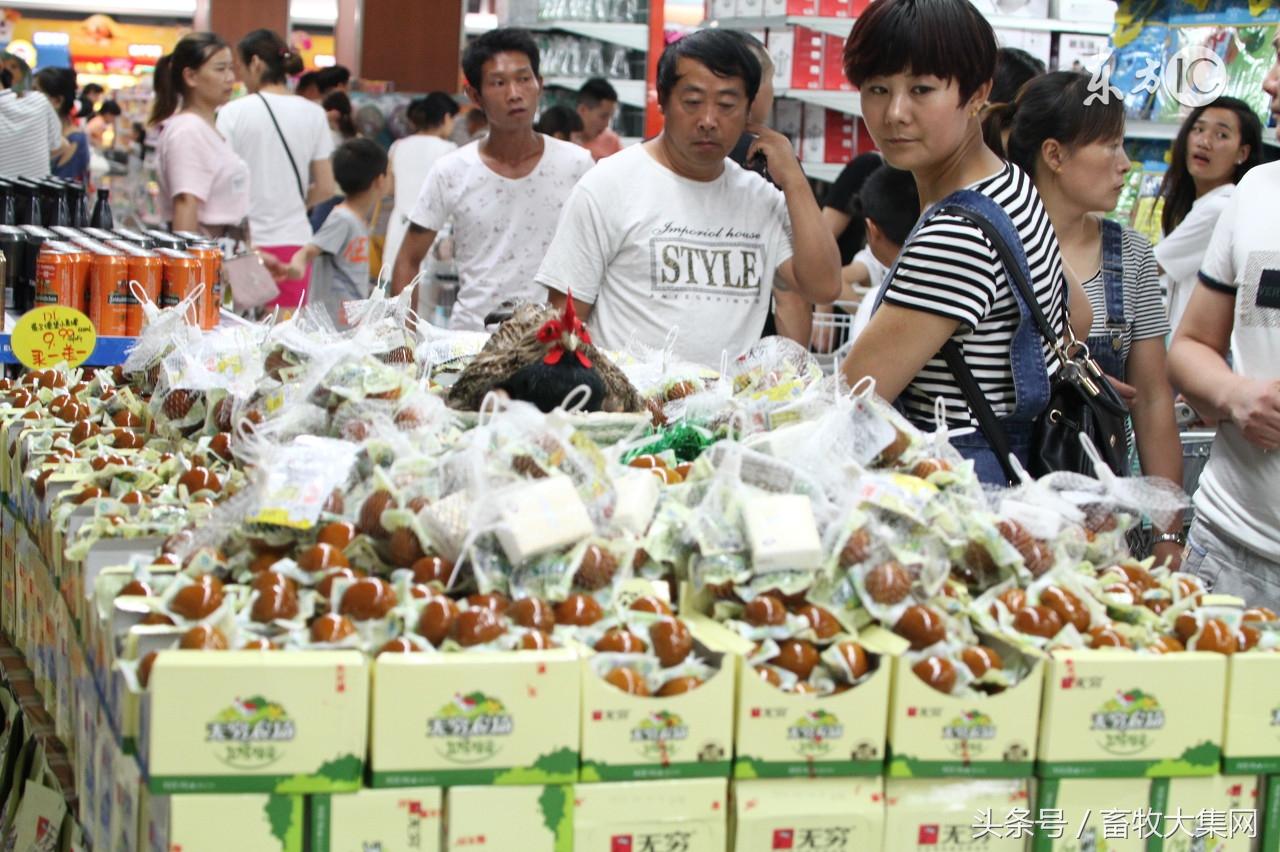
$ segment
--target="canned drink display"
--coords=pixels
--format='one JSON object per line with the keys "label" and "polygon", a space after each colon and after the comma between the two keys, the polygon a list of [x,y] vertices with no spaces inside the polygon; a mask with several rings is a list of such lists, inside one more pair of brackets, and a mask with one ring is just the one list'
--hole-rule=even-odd
{"label": "canned drink display", "polygon": [[157,306],[161,305],[164,271],[164,264],[162,258],[153,252],[140,249],[128,243],[123,243],[127,248],[115,247],[123,251],[128,261],[129,297],[127,320],[128,336],[137,336],[145,325],[146,315],[138,291],[149,301]]}
{"label": "canned drink display", "polygon": [[37,258],[34,300],[35,306],[50,305],[62,305],[83,311],[85,307],[85,293],[83,271],[88,261],[84,252],[71,244],[55,241],[45,241]]}
{"label": "canned drink display", "polygon": [[205,329],[215,328],[220,320],[223,290],[221,280],[222,252],[217,246],[207,243],[189,245],[187,253],[196,257],[202,262],[202,281],[205,285],[205,290],[199,300],[200,324]]}
{"label": "canned drink display", "polygon": [[[163,264],[163,276],[161,300],[161,306],[166,308],[176,306],[200,285],[203,272],[203,266],[201,260],[185,252],[171,249],[159,249],[156,253],[160,256]],[[192,324],[199,324],[200,316],[195,313],[194,309],[188,316],[188,321]]]}
{"label": "canned drink display", "polygon": [[19,226],[25,243],[23,267],[19,274],[18,283],[14,296],[14,309],[19,315],[31,309],[35,303],[34,299],[36,275],[36,265],[39,253],[44,242],[55,239],[56,235],[40,226],[27,224]]}
{"label": "canned drink display", "polygon": [[131,294],[129,288],[128,256],[105,247],[100,251],[95,251],[91,260],[89,304],[89,315],[99,336],[126,336],[128,328],[128,311]]}
{"label": "canned drink display", "polygon": [[116,238],[135,245],[144,249],[152,249],[157,247],[157,242],[155,238],[130,229],[116,228],[113,232]]}
{"label": "canned drink display", "polygon": [[163,248],[171,250],[181,251],[186,248],[187,242],[181,238],[173,234],[167,232],[156,230],[147,230],[144,235],[154,241],[154,248]]}

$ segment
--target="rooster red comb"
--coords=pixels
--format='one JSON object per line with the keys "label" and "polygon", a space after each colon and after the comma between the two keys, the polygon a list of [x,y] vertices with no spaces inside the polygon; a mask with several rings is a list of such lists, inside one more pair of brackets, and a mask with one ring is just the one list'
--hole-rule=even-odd
{"label": "rooster red comb", "polygon": [[542,362],[554,366],[568,353],[575,357],[583,367],[590,369],[593,364],[582,347],[592,342],[586,325],[577,317],[571,290],[566,293],[566,303],[560,316],[547,321],[538,331],[537,338],[540,342],[552,344]]}

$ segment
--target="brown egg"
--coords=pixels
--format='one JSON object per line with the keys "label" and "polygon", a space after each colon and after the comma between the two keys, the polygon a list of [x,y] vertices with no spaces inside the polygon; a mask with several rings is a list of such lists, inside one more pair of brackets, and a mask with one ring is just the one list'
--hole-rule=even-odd
{"label": "brown egg", "polygon": [[771,595],[765,594],[754,599],[745,606],[743,616],[747,623],[756,626],[773,626],[782,625],[786,618],[786,610],[781,601]]}
{"label": "brown egg", "polygon": [[1261,638],[1261,634],[1258,629],[1248,624],[1242,624],[1237,631],[1237,651],[1247,651],[1257,646]]}
{"label": "brown egg", "polygon": [[153,666],[158,652],[152,651],[145,655],[140,662],[137,671],[138,679],[141,687],[145,689],[148,685],[151,672]]}
{"label": "brown egg", "polygon": [[1090,614],[1078,596],[1067,590],[1058,586],[1049,586],[1040,591],[1040,603],[1054,611],[1059,617],[1062,622],[1071,624],[1082,633],[1087,631],[1091,620]]}
{"label": "brown egg", "polygon": [[188,620],[201,620],[218,609],[224,599],[223,584],[216,578],[210,575],[199,575],[194,582],[178,591],[170,601],[170,610]]}
{"label": "brown egg", "polygon": [[251,609],[250,617],[253,621],[263,624],[268,624],[276,620],[290,620],[296,618],[299,612],[299,604],[297,592],[293,581],[274,572],[267,572],[258,577],[265,582],[253,584],[257,594]]}
{"label": "brown egg", "polygon": [[345,510],[345,500],[342,492],[338,489],[334,489],[331,493],[323,506],[322,511],[331,515],[341,515]]}
{"label": "brown egg", "polygon": [[144,626],[173,626],[174,622],[171,617],[159,612],[150,612],[139,623]]}
{"label": "brown egg", "polygon": [[629,466],[640,469],[652,469],[666,466],[658,456],[650,454],[643,454],[635,457],[628,463]]}
{"label": "brown egg", "polygon": [[410,527],[402,527],[392,532],[387,544],[386,550],[389,562],[394,567],[409,567],[425,555],[420,542],[415,532]]}
{"label": "brown egg", "polygon": [[156,592],[154,587],[150,583],[138,579],[134,579],[129,582],[117,593],[117,597],[124,596],[154,596]]}
{"label": "brown egg", "polygon": [[309,572],[316,572],[350,566],[349,562],[343,551],[329,544],[320,543],[310,547],[297,558],[297,563],[300,568]]}
{"label": "brown egg", "polygon": [[326,603],[331,599],[333,586],[337,579],[357,579],[367,576],[363,570],[343,567],[327,572],[315,588],[317,592]]}
{"label": "brown egg", "polygon": [[1180,598],[1194,597],[1199,599],[1203,594],[1203,586],[1197,578],[1185,576],[1177,576],[1176,583]]}
{"label": "brown egg", "polygon": [[1063,622],[1056,612],[1046,606],[1025,606],[1014,615],[1014,628],[1019,631],[1028,634],[1050,639],[1056,636],[1063,626]]}
{"label": "brown egg", "polygon": [[910,437],[905,433],[895,427],[895,438],[888,446],[884,448],[872,463],[874,467],[888,467],[898,462],[902,455],[911,445]]}
{"label": "brown egg", "polygon": [[802,680],[807,679],[819,661],[819,655],[815,647],[810,643],[800,640],[785,640],[779,643],[779,650],[777,655],[769,660],[770,664],[792,672]]}
{"label": "brown egg", "polygon": [[757,665],[754,670],[761,678],[775,687],[782,688],[782,678],[773,668],[763,665]]}
{"label": "brown egg", "polygon": [[109,466],[122,466],[128,463],[123,456],[115,454],[102,454],[91,459],[90,464],[91,469],[96,472],[100,472]]}
{"label": "brown egg", "polygon": [[614,668],[604,676],[604,680],[619,690],[633,695],[646,696],[651,695],[643,678],[633,670],[625,668]]}
{"label": "brown egg", "polygon": [[691,381],[686,380],[677,382],[668,387],[664,395],[666,401],[671,402],[698,393],[697,385]]}
{"label": "brown egg", "polygon": [[930,656],[912,665],[912,672],[934,690],[950,695],[956,685],[957,673],[954,665],[950,660],[935,656]]}
{"label": "brown egg", "polygon": [[118,499],[122,503],[126,505],[141,505],[148,501],[145,494],[137,490],[130,490],[121,495]]}
{"label": "brown egg", "polygon": [[390,640],[383,645],[378,651],[378,655],[385,653],[408,653],[416,651],[416,649],[412,642],[405,637],[401,636]]}
{"label": "brown egg", "polygon": [[672,612],[671,607],[664,601],[660,598],[653,596],[642,596],[633,601],[629,608],[634,611],[645,612],[666,616],[671,616]]}
{"label": "brown egg", "polygon": [[533,598],[523,598],[514,602],[506,612],[507,616],[516,624],[522,627],[548,632],[555,626],[555,614],[551,606],[541,599]]}
{"label": "brown egg", "polygon": [[1127,648],[1131,647],[1129,642],[1109,624],[1104,624],[1095,627],[1088,632],[1090,648],[1114,647]]}
{"label": "brown egg", "polygon": [[866,561],[870,556],[872,541],[871,532],[865,528],[860,528],[852,533],[843,546],[839,555],[840,566],[847,569]]}
{"label": "brown egg", "polygon": [[611,553],[597,545],[593,544],[587,547],[572,580],[576,587],[588,591],[595,591],[603,588],[610,584],[618,568],[618,561]]}
{"label": "brown egg", "polygon": [[510,606],[510,600],[500,592],[483,593],[478,593],[468,596],[467,601],[471,608],[486,608],[492,611],[496,616],[504,615]]}
{"label": "brown egg", "polygon": [[101,431],[99,427],[90,421],[84,420],[79,420],[73,427],[70,433],[70,438],[73,443],[78,444],[82,444],[90,438],[99,435]]}
{"label": "brown egg", "polygon": [[852,679],[859,679],[869,670],[869,663],[865,649],[858,642],[840,642],[836,647],[836,651],[844,662]]}
{"label": "brown egg", "polygon": [[594,650],[603,653],[643,653],[649,649],[647,643],[624,628],[611,628],[594,644]]}
{"label": "brown egg", "polygon": [[905,568],[897,562],[892,560],[873,567],[864,576],[864,585],[872,600],[883,605],[892,605],[900,602],[906,598],[911,589],[911,578]]}
{"label": "brown egg", "polygon": [[810,695],[817,694],[819,691],[817,687],[807,681],[798,681],[790,687],[789,691],[795,694]]}
{"label": "brown egg", "polygon": [[1194,650],[1229,654],[1234,653],[1237,647],[1237,639],[1224,622],[1218,619],[1207,619],[1201,629],[1199,633],[1194,640]]}
{"label": "brown egg", "polygon": [[961,661],[969,670],[975,678],[980,678],[988,671],[994,669],[998,670],[1003,668],[1003,662],[998,652],[988,646],[972,646],[961,649]]}
{"label": "brown egg", "polygon": [[179,479],[179,486],[185,487],[190,495],[202,491],[220,492],[222,487],[220,480],[212,471],[202,467],[195,467],[183,474]]}
{"label": "brown egg", "polygon": [[398,599],[395,591],[386,581],[376,577],[364,577],[356,580],[344,591],[339,606],[339,612],[358,621],[383,618],[397,605]]}
{"label": "brown egg", "polygon": [[912,475],[922,479],[926,479],[931,475],[935,473],[952,470],[949,462],[944,459],[938,458],[926,458],[917,462],[912,469]]}
{"label": "brown egg", "polygon": [[256,575],[266,572],[282,558],[278,554],[271,552],[259,554],[254,556],[249,565],[250,572]]}
{"label": "brown egg", "polygon": [[805,604],[797,609],[796,613],[807,620],[818,640],[824,642],[833,638],[843,632],[843,627],[837,619],[827,610],[814,604]]}
{"label": "brown egg", "polygon": [[442,596],[435,596],[428,599],[421,609],[417,625],[417,632],[424,637],[434,646],[438,647],[452,632],[459,613],[457,605],[449,598]]}
{"label": "brown egg", "polygon": [[677,464],[674,470],[675,474],[683,479],[687,479],[692,470],[693,466],[693,462],[682,462]]}
{"label": "brown egg", "polygon": [[1053,566],[1054,558],[1048,543],[1034,537],[1023,526],[1012,520],[1003,519],[997,522],[997,526],[1003,537],[1018,550],[1029,572],[1035,577],[1039,577]]}
{"label": "brown egg", "polygon": [[118,449],[140,449],[145,446],[145,438],[135,432],[128,429],[118,429],[113,430],[111,434],[113,446]]}
{"label": "brown egg", "polygon": [[255,637],[247,640],[240,646],[239,650],[256,651],[263,651],[280,650],[280,647],[272,641],[262,637]]}
{"label": "brown egg", "polygon": [[415,582],[422,583],[436,582],[447,588],[454,572],[454,565],[448,560],[436,555],[426,555],[412,564],[411,568]]}
{"label": "brown egg", "polygon": [[326,524],[320,531],[317,537],[317,544],[324,544],[341,551],[345,550],[356,536],[356,529],[354,524],[344,521],[337,521]]}
{"label": "brown egg", "polygon": [[312,622],[310,629],[310,637],[313,642],[322,643],[328,643],[339,642],[346,638],[355,634],[356,630],[352,621],[344,615],[330,613],[321,616]]}
{"label": "brown egg", "polygon": [[460,612],[454,623],[453,637],[458,644],[467,647],[489,643],[497,639],[505,632],[505,628],[492,610],[485,608],[474,608]]}
{"label": "brown egg", "polygon": [[521,638],[519,647],[523,650],[543,650],[558,647],[554,640],[547,632],[537,630],[533,630],[524,634]]}
{"label": "brown egg", "polygon": [[1135,584],[1139,587],[1144,590],[1157,588],[1158,584],[1149,572],[1140,566],[1126,563],[1118,566],[1125,575],[1128,581]]}
{"label": "brown egg", "polygon": [[1266,607],[1252,607],[1244,610],[1241,621],[1244,623],[1255,622],[1273,622],[1277,620],[1277,614],[1272,610]]}
{"label": "brown egg", "polygon": [[893,631],[908,640],[913,650],[922,650],[945,638],[945,625],[940,615],[931,608],[921,605],[912,605],[907,608],[894,626]]}
{"label": "brown egg", "polygon": [[179,648],[186,650],[227,650],[229,646],[228,642],[224,634],[216,628],[208,625],[198,625],[187,631],[181,638],[179,642]]}
{"label": "brown egg", "polygon": [[1149,609],[1154,613],[1158,615],[1164,612],[1170,606],[1170,601],[1162,597],[1143,600],[1142,605]]}
{"label": "brown egg", "polygon": [[673,618],[661,620],[651,625],[649,633],[653,650],[663,667],[670,668],[684,661],[692,651],[693,639],[688,629],[682,621]]}
{"label": "brown egg", "polygon": [[211,438],[208,447],[209,452],[218,458],[224,461],[232,461],[233,455],[230,445],[230,434],[226,432],[220,432]]}
{"label": "brown egg", "polygon": [[[1027,596],[1025,591],[1019,588],[1010,588],[996,597],[1005,605],[1009,612],[1014,613],[1026,605]],[[993,603],[989,611],[993,618],[997,618],[997,609]]]}
{"label": "brown egg", "polygon": [[1152,643],[1147,646],[1147,650],[1157,653],[1173,653],[1185,651],[1185,648],[1182,642],[1174,636],[1163,635],[1156,638]]}
{"label": "brown egg", "polygon": [[114,426],[120,429],[129,428],[137,428],[142,426],[142,422],[138,415],[127,409],[123,409],[113,414],[111,419]]}
{"label": "brown egg", "polygon": [[1186,645],[1199,630],[1199,624],[1195,615],[1191,612],[1183,612],[1176,619],[1174,625],[1174,631],[1179,640]]}
{"label": "brown egg", "polygon": [[702,685],[703,681],[699,678],[691,676],[683,676],[674,678],[665,682],[656,693],[657,696],[664,697],[670,697],[683,694],[692,691]]}
{"label": "brown egg", "polygon": [[601,620],[604,616],[603,610],[598,602],[589,596],[580,594],[572,594],[555,606],[555,619],[557,624],[576,626],[588,626]]}
{"label": "brown egg", "polygon": [[388,534],[381,522],[381,515],[386,510],[395,506],[395,500],[391,493],[385,490],[379,490],[372,493],[365,501],[360,510],[358,527],[360,532],[367,534],[376,539],[385,539]]}

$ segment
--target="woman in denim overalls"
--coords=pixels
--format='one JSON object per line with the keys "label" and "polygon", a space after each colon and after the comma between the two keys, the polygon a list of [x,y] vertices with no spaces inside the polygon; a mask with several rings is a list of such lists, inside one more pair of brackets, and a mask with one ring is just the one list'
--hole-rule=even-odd
{"label": "woman in denim overalls", "polygon": [[[1120,99],[1089,99],[1089,75],[1064,71],[1045,75],[1028,82],[1002,121],[1009,130],[1008,159],[1032,175],[1057,234],[1068,276],[1082,282],[1091,300],[1094,322],[1086,343],[1091,354],[1128,402],[1132,419],[1130,451],[1137,450],[1143,473],[1182,483],[1182,449],[1174,414],[1174,396],[1166,374],[1166,340],[1169,330],[1155,261],[1147,239],[1095,214],[1115,208],[1131,164],[1123,148],[1124,104]],[[1178,567],[1183,546],[1180,517],[1169,531],[1155,530],[1154,555]]]}

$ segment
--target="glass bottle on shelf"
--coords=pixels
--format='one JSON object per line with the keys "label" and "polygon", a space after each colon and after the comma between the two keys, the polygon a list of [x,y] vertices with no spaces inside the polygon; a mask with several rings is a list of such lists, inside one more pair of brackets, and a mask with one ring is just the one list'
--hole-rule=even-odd
{"label": "glass bottle on shelf", "polygon": [[626,50],[620,46],[615,46],[612,51],[609,67],[607,73],[607,77],[612,80],[621,80],[628,79],[630,70],[627,58]]}
{"label": "glass bottle on shelf", "polygon": [[97,192],[97,197],[90,220],[90,227],[108,230],[114,229],[113,215],[109,201],[110,190],[106,188],[100,188]]}

